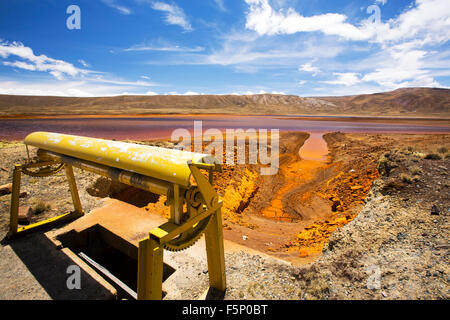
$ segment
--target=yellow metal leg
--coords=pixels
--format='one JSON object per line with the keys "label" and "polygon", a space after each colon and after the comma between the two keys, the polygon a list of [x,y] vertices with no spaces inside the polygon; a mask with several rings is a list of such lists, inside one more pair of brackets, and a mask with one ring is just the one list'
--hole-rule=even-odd
{"label": "yellow metal leg", "polygon": [[68,181],[71,194],[74,206],[75,212],[80,215],[83,215],[83,211],[77,187],[76,182],[74,175],[72,166],[66,163],[65,168],[66,174]]}
{"label": "yellow metal leg", "polygon": [[33,168],[49,164],[45,162],[43,163],[39,163],[23,165],[15,165],[13,173],[13,188],[11,197],[10,220],[10,226],[8,236],[10,238],[17,235],[25,233],[43,226],[49,225],[51,223],[56,223],[68,219],[76,218],[84,214],[82,208],[72,167],[69,165],[65,166],[66,173],[75,210],[72,212],[67,213],[42,221],[26,226],[18,227],[18,215],[21,179],[21,175],[24,169]]}
{"label": "yellow metal leg", "polygon": [[163,263],[163,247],[161,247],[157,241],[151,238],[147,238],[139,241],[138,258],[138,273],[137,296],[137,300],[161,300],[162,298]]}
{"label": "yellow metal leg", "polygon": [[221,209],[218,209],[211,217],[210,223],[205,233],[206,246],[208,267],[210,287],[211,287],[223,292],[226,290],[226,282],[225,265],[224,252],[223,237],[222,224]]}
{"label": "yellow metal leg", "polygon": [[15,165],[13,173],[13,179],[11,199],[10,218],[10,223],[9,236],[13,236],[17,233],[18,223],[18,212],[19,204],[20,190],[21,178],[22,166],[19,164]]}

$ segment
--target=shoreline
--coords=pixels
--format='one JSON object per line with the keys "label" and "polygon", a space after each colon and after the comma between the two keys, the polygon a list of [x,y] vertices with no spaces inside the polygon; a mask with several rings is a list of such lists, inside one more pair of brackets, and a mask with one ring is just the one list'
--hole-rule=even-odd
{"label": "shoreline", "polygon": [[428,117],[421,116],[417,117],[391,116],[378,116],[356,115],[317,115],[273,114],[244,114],[222,113],[150,113],[146,114],[81,114],[75,115],[71,114],[41,115],[26,114],[12,115],[0,115],[0,120],[15,119],[13,120],[42,119],[80,119],[91,118],[95,119],[110,118],[160,118],[169,116],[172,117],[215,117],[219,116],[224,117],[274,117],[283,120],[300,120],[323,121],[399,121],[428,121],[449,123],[450,119],[450,114],[448,118]]}

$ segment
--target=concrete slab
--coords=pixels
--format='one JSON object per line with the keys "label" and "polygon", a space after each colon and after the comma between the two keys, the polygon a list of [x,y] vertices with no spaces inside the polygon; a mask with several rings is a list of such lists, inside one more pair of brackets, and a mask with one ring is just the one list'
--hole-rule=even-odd
{"label": "concrete slab", "polygon": [[[104,206],[96,209],[73,222],[58,230],[52,231],[46,234],[52,241],[58,244],[57,238],[65,234],[79,235],[93,228],[99,228],[94,236],[100,236],[111,246],[132,258],[137,260],[138,241],[147,236],[150,230],[168,221],[162,217],[115,199],[107,199]],[[164,263],[175,270],[163,283],[164,299],[171,300],[185,299],[187,292],[190,297],[195,296],[199,299],[205,299],[209,284],[209,280],[205,241],[203,236],[191,247],[180,252],[164,251]],[[266,255],[230,241],[224,240],[225,253],[233,253],[241,251],[256,255],[263,256]],[[106,280],[96,273],[92,278]],[[70,250],[65,247],[65,251]]]}

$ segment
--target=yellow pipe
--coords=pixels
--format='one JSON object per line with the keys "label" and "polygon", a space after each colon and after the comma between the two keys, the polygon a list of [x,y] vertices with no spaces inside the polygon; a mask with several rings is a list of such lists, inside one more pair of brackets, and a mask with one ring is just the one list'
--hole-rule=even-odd
{"label": "yellow pipe", "polygon": [[54,161],[63,162],[71,166],[90,172],[109,178],[134,187],[160,195],[164,195],[169,199],[171,199],[173,191],[172,190],[172,185],[168,182],[145,176],[127,171],[114,168],[84,160],[76,159],[72,157],[60,155],[55,153],[40,149],[37,152],[38,158],[46,161],[50,160]]}
{"label": "yellow pipe", "polygon": [[187,164],[188,160],[195,163],[206,163],[210,164],[217,163],[216,159],[210,155],[156,147],[108,140],[54,133],[44,132],[35,132],[28,135],[25,139],[25,144],[37,147],[46,150],[108,166],[138,173],[147,176],[177,184],[186,187],[190,186],[190,178],[191,172]]}

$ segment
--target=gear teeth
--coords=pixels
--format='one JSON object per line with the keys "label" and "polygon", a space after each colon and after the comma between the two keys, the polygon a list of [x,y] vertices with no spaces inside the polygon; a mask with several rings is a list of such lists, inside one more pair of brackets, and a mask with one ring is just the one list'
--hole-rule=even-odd
{"label": "gear teeth", "polygon": [[190,247],[196,243],[201,237],[205,231],[209,224],[211,219],[211,216],[205,219],[208,219],[207,223],[202,227],[201,228],[201,232],[196,230],[195,235],[184,243],[179,245],[173,245],[169,243],[164,244],[164,249],[165,249],[172,252],[179,252],[184,250]]}

